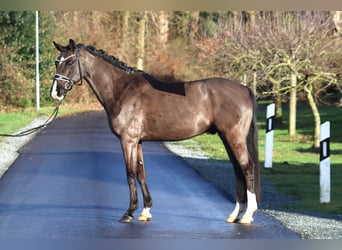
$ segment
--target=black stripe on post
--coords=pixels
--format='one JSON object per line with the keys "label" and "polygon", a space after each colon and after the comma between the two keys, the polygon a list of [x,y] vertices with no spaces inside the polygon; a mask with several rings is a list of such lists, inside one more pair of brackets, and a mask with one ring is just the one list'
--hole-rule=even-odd
{"label": "black stripe on post", "polygon": [[274,130],[274,116],[272,116],[266,119],[266,133],[270,132],[270,131]]}
{"label": "black stripe on post", "polygon": [[320,142],[320,161],[322,161],[327,158],[330,157],[330,138],[326,138],[326,139]]}

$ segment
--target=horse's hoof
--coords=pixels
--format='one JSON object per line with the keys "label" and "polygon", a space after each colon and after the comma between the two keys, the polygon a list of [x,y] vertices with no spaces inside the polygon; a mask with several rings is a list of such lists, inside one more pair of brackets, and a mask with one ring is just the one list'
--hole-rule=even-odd
{"label": "horse's hoof", "polygon": [[134,219],[134,217],[127,214],[125,214],[125,216],[124,214],[120,220],[120,222],[127,223],[129,223],[133,221]]}
{"label": "horse's hoof", "polygon": [[138,218],[139,221],[146,222],[151,220],[152,216],[141,214]]}
{"label": "horse's hoof", "polygon": [[238,220],[238,218],[233,216],[229,216],[226,221],[228,223],[236,223]]}
{"label": "horse's hoof", "polygon": [[244,225],[251,224],[252,224],[253,220],[253,218],[249,216],[243,216],[239,222],[241,224],[246,224]]}

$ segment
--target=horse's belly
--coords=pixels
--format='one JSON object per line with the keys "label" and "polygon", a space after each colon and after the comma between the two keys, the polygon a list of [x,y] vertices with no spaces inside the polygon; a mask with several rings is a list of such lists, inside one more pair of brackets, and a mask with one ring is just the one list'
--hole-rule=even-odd
{"label": "horse's belly", "polygon": [[154,117],[148,118],[149,122],[148,124],[145,123],[143,134],[143,139],[148,140],[159,140],[170,141],[187,139],[203,133],[210,129],[211,123],[210,118],[206,115],[200,113],[198,114],[189,114],[186,116],[167,117],[159,116],[158,120]]}

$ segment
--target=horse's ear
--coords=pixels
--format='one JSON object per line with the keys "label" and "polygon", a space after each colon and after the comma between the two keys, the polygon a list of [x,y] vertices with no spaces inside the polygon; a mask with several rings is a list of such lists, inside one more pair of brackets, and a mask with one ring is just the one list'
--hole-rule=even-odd
{"label": "horse's ear", "polygon": [[65,47],[59,44],[54,41],[53,42],[53,43],[57,50],[61,52],[64,51],[65,51]]}
{"label": "horse's ear", "polygon": [[69,47],[70,47],[72,51],[76,50],[76,44],[74,40],[73,39],[69,39]]}

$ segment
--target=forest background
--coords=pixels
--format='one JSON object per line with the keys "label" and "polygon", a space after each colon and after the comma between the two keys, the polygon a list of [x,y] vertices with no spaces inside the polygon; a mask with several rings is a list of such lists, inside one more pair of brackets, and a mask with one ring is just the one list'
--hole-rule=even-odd
{"label": "forest background", "polygon": [[[308,105],[312,112],[315,126],[313,146],[319,147],[319,135],[320,115],[318,109],[319,105],[333,105],[339,108],[342,104],[342,85],[341,81],[342,71],[342,13],[338,11],[218,11],[214,12],[200,11],[144,11],[140,12],[126,11],[103,12],[99,11],[39,11],[41,104],[47,106],[54,105],[49,93],[52,79],[55,72],[54,63],[58,53],[52,44],[53,40],[65,45],[71,37],[79,43],[96,46],[132,66],[166,80],[189,80],[217,76],[235,80],[252,88],[259,100],[272,100],[276,105],[276,122],[281,123],[284,106],[289,109],[289,134],[293,136],[296,132],[296,113],[298,100]],[[17,108],[27,108],[35,105],[35,12],[0,12],[0,112],[4,112]],[[68,102],[92,105],[98,102],[85,84],[80,91],[72,91]]]}

